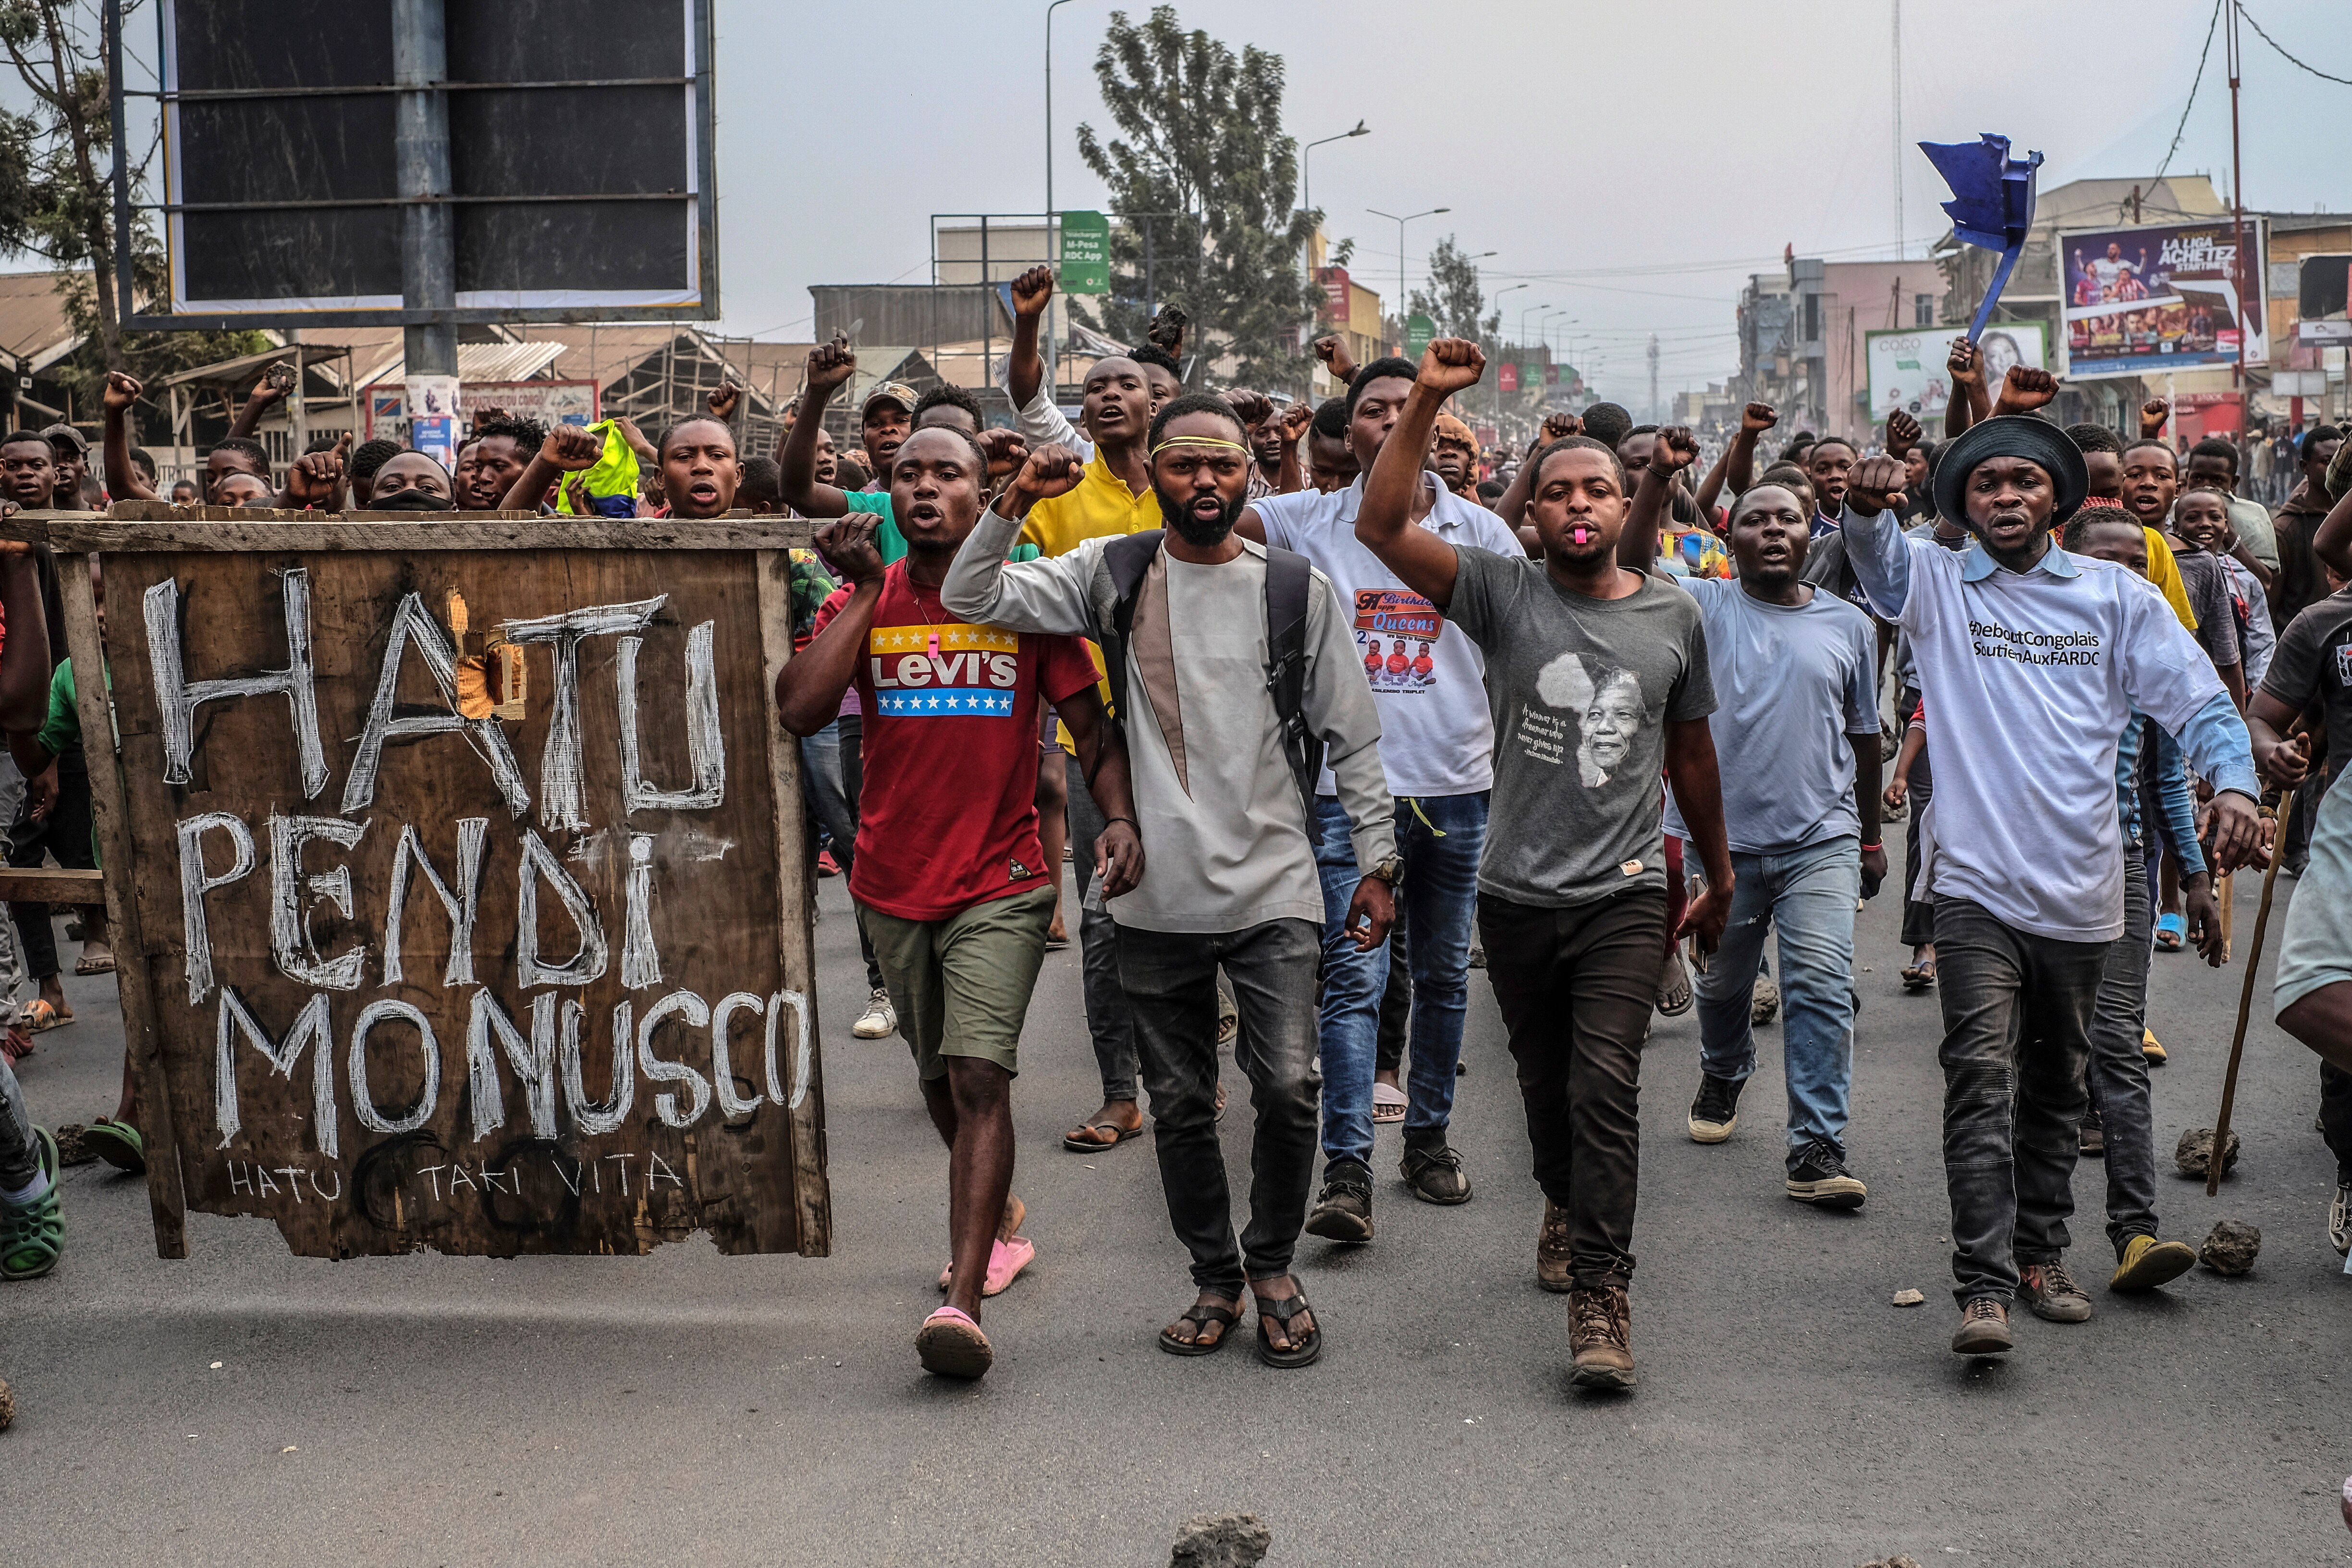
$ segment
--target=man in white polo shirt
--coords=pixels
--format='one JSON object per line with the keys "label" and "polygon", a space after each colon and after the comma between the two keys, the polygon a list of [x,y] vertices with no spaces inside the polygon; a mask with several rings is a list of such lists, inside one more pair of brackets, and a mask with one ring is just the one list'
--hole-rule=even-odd
{"label": "man in white polo shirt", "polygon": [[[1492,778],[1493,724],[1483,685],[1486,665],[1479,647],[1359,542],[1354,530],[1365,481],[1413,385],[1418,368],[1403,359],[1381,359],[1359,371],[1347,394],[1349,443],[1361,473],[1347,489],[1258,497],[1243,513],[1236,532],[1302,554],[1330,579],[1352,614],[1354,638],[1381,719],[1381,757],[1395,805],[1395,841],[1405,869],[1395,897],[1412,970],[1410,1079],[1402,1176],[1417,1197],[1440,1205],[1467,1202],[1472,1188],[1447,1135],[1467,1004],[1469,949]],[[1371,1240],[1372,1117],[1380,1006],[1389,973],[1390,947],[1362,948],[1343,929],[1359,875],[1349,819],[1328,768],[1318,785],[1313,834],[1325,900],[1324,962],[1319,1024],[1325,1184],[1306,1225],[1308,1233],[1348,1243]],[[1449,542],[1511,555],[1523,552],[1515,533],[1494,512],[1454,494],[1425,468],[1411,520]]]}
{"label": "man in white polo shirt", "polygon": [[2059,550],[2049,535],[2081,505],[2089,487],[2082,455],[2057,426],[2030,416],[2001,416],[1973,426],[1943,454],[1934,480],[1938,514],[1962,521],[1975,539],[1961,554],[1904,535],[1890,505],[1902,500],[1904,464],[1883,457],[1858,465],[1848,484],[1847,555],[1874,609],[1908,635],[1937,749],[1930,882],[1944,1021],[1945,1151],[1960,1323],[1951,1348],[1968,1356],[2012,1349],[2007,1303],[2021,1294],[2041,1317],[2066,1322],[2088,1317],[2089,1301],[2063,1262],[2068,1235],[2044,1189],[2071,1179],[2086,1096],[2089,1026],[2109,944],[2124,932],[2125,884],[2114,773],[2119,736],[2137,708],[2180,740],[2196,769],[2215,785],[2208,849],[2218,872],[2260,858],[2255,780],[2247,730],[2202,652],[2149,584],[2121,566]]}

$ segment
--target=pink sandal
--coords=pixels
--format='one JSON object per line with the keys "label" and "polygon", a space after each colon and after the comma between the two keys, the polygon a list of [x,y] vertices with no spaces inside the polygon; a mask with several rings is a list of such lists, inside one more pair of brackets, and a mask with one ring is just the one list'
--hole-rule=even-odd
{"label": "pink sandal", "polygon": [[941,1307],[926,1320],[917,1336],[916,1345],[922,1366],[932,1374],[971,1380],[982,1378],[992,1363],[992,1347],[974,1319],[954,1307]]}
{"label": "pink sandal", "polygon": [[[983,1298],[1000,1295],[1034,1259],[1036,1254],[1034,1243],[1018,1235],[992,1242],[982,1289]],[[938,1289],[943,1292],[950,1289],[953,1265],[951,1261],[938,1279]]]}

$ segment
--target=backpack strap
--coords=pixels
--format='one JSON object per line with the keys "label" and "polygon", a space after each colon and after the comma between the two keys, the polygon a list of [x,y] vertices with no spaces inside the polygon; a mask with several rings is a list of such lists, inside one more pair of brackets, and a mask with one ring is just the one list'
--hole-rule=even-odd
{"label": "backpack strap", "polygon": [[1303,710],[1307,662],[1307,615],[1312,585],[1311,568],[1307,557],[1286,549],[1267,545],[1265,591],[1268,658],[1267,689],[1275,708],[1285,752],[1297,779],[1310,834],[1314,818],[1317,781],[1321,771],[1325,748],[1321,739],[1313,733]]}
{"label": "backpack strap", "polygon": [[1110,575],[1114,596],[1110,624],[1098,626],[1112,700],[1110,721],[1122,735],[1128,707],[1127,669],[1132,624],[1144,577],[1161,547],[1163,530],[1150,530],[1129,534],[1113,541],[1104,549],[1104,560]]}

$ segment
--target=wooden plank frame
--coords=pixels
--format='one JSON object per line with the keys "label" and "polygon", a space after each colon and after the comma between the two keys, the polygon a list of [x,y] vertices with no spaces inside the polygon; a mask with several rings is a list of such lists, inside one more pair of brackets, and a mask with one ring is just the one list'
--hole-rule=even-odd
{"label": "wooden plank frame", "polygon": [[[176,826],[170,822],[142,820],[158,785],[131,788],[123,767],[97,766],[98,759],[128,756],[134,742],[151,752],[157,742],[138,730],[148,716],[111,715],[105,683],[107,647],[92,587],[92,569],[121,557],[116,572],[127,582],[155,570],[130,559],[164,554],[192,559],[210,554],[257,555],[278,561],[363,553],[415,566],[412,557],[479,552],[572,557],[667,552],[730,554],[741,559],[741,575],[720,578],[732,602],[756,611],[763,746],[753,746],[759,766],[741,770],[772,790],[765,815],[773,836],[775,908],[773,958],[779,988],[771,1006],[788,994],[800,1012],[796,1060],[789,1064],[790,1101],[778,1100],[789,1138],[789,1217],[736,1228],[721,1245],[730,1251],[788,1250],[820,1257],[830,1251],[831,1220],[824,1142],[822,1062],[815,999],[814,943],[810,922],[814,868],[807,858],[797,745],[782,729],[774,705],[774,680],[792,654],[789,550],[809,543],[812,525],[797,520],[730,519],[709,522],[556,519],[484,513],[425,523],[411,512],[380,521],[307,514],[306,521],[208,521],[166,507],[140,509],[170,514],[152,521],[89,513],[18,513],[0,523],[0,535],[47,545],[58,553],[66,626],[90,771],[95,824],[104,867],[103,897],[115,934],[118,978],[140,1125],[147,1137],[149,1194],[159,1257],[186,1257],[184,1214],[191,1205],[216,1212],[263,1212],[251,1206],[223,1206],[216,1190],[191,1204],[191,1186],[199,1185],[210,1128],[191,1127],[188,1110],[202,1086],[175,1080],[171,1062],[194,1056],[188,1008],[168,993],[180,975],[159,972],[157,960],[168,948],[142,927],[159,906],[153,884],[159,877],[178,885],[179,866],[141,865],[165,858]],[[637,1203],[636,1246],[615,1246],[609,1236],[590,1245],[477,1245],[479,1236],[402,1232],[396,1245],[352,1245],[347,1234],[328,1247],[309,1244],[282,1213],[273,1214],[295,1251],[328,1256],[422,1248],[508,1256],[519,1251],[645,1250],[656,1239],[674,1239],[683,1232],[676,1223],[648,1225],[643,1198]],[[147,658],[136,599],[117,605],[116,657]],[[763,1201],[727,1188],[731,1173],[712,1171],[718,1161],[705,1157],[700,1180],[717,1183],[728,1215]],[[143,668],[130,674],[119,662],[113,671],[116,685],[147,692]],[[467,1046],[445,1030],[440,1054],[463,1065]],[[766,1126],[767,1102],[753,1087],[754,1121]],[[413,909],[439,917],[429,896]],[[750,710],[738,685],[732,701],[740,713]],[[120,752],[110,716],[124,728]],[[578,574],[595,582],[591,560]],[[749,666],[749,648],[739,636],[742,662]],[[282,701],[276,710],[280,730],[286,721]],[[573,568],[568,560],[561,575],[569,583]],[[751,1079],[737,1074],[737,1089]],[[266,1026],[285,1027],[282,1016]],[[782,1203],[779,1190],[764,1201]]]}

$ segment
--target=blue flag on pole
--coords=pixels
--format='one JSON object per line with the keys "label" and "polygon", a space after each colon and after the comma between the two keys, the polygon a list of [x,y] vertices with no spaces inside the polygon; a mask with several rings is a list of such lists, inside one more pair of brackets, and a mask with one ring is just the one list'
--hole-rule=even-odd
{"label": "blue flag on pole", "polygon": [[2008,137],[1984,132],[1977,142],[1954,144],[1917,143],[1954,193],[1954,199],[1941,204],[1953,222],[1955,237],[1964,243],[2000,252],[2002,257],[1967,334],[1972,342],[1978,340],[2015,266],[2034,216],[2036,172],[2044,159],[2042,152],[2030,152],[2023,160],[2011,157]]}

